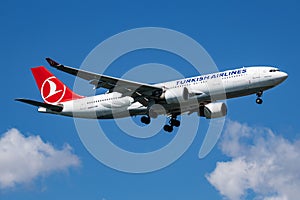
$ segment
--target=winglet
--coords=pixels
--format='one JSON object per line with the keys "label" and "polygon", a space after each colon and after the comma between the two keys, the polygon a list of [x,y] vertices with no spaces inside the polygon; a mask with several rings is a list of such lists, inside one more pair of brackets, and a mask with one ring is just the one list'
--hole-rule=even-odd
{"label": "winglet", "polygon": [[60,64],[52,59],[48,57],[47,59],[46,57],[46,61],[50,64],[49,65],[56,68],[64,65]]}

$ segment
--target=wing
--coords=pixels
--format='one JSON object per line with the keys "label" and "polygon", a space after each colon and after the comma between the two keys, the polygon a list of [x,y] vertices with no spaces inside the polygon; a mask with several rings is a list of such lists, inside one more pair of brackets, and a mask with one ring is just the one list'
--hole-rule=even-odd
{"label": "wing", "polygon": [[95,89],[102,87],[107,89],[111,92],[113,91],[122,93],[125,96],[131,96],[137,101],[141,103],[146,106],[147,106],[150,100],[158,98],[163,92],[163,88],[154,86],[149,84],[141,83],[122,79],[95,73],[82,70],[66,66],[63,65],[49,58],[46,58],[47,62],[53,67],[57,69],[76,76],[89,81],[90,84],[94,85]]}

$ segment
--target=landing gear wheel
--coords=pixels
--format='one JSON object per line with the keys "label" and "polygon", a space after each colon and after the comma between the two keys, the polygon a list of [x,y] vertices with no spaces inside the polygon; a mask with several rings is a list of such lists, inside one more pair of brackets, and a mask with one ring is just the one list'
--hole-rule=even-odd
{"label": "landing gear wheel", "polygon": [[262,104],[263,102],[264,101],[260,98],[263,94],[263,92],[261,89],[260,91],[256,93],[257,98],[256,101],[257,104]]}
{"label": "landing gear wheel", "polygon": [[257,104],[262,104],[263,102],[264,101],[260,98],[257,98],[256,101]]}
{"label": "landing gear wheel", "polygon": [[141,118],[141,122],[145,124],[149,124],[151,120],[150,121],[150,117],[144,116],[142,117]]}
{"label": "landing gear wheel", "polygon": [[170,122],[171,126],[179,127],[180,125],[180,121],[175,119],[172,119]]}
{"label": "landing gear wheel", "polygon": [[168,124],[163,127],[166,132],[172,132],[174,127],[175,125],[175,127],[179,127],[180,125],[180,121],[175,118],[177,117],[173,115],[169,121],[169,126]]}
{"label": "landing gear wheel", "polygon": [[164,128],[164,131],[168,132],[172,132],[173,130],[173,126],[167,125],[166,125],[162,128]]}

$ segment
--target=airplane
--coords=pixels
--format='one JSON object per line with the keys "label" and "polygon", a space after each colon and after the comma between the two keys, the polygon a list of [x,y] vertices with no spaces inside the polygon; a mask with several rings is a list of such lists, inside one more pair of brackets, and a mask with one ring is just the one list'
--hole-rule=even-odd
{"label": "airplane", "polygon": [[176,118],[183,114],[191,114],[196,112],[199,117],[204,117],[208,119],[223,117],[227,115],[227,106],[221,100],[256,94],[256,104],[262,104],[262,98],[263,92],[280,84],[288,77],[287,73],[281,71],[277,68],[272,66],[254,66],[246,67],[177,80],[154,84],[141,83],[82,70],[62,65],[50,58],[45,58],[50,66],[62,71],[89,81],[96,88],[107,88],[107,93],[98,95],[87,97],[76,94],[43,66],[31,68],[31,70],[44,102],[21,98],[15,100],[38,107],[38,112],[54,114],[72,117],[99,119],[107,119],[120,118],[134,116],[141,116],[141,122],[145,124],[149,124],[151,120],[158,117],[158,115],[165,115],[171,120],[162,128],[167,132],[172,132],[174,127],[180,127],[180,121]]}

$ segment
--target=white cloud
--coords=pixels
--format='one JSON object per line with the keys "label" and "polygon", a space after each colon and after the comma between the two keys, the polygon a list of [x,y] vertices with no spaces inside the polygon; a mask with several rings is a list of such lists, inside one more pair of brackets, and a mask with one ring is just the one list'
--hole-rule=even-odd
{"label": "white cloud", "polygon": [[256,199],[275,200],[294,200],[299,199],[300,193],[300,140],[292,142],[280,136],[276,135],[268,128],[254,128],[247,125],[232,121],[228,121],[220,145],[222,152],[232,159],[226,162],[218,162],[214,171],[206,176],[209,182],[225,197],[232,200],[236,200],[247,196],[250,190],[254,195]]}
{"label": "white cloud", "polygon": [[70,146],[66,145],[60,150],[55,149],[52,145],[48,143],[44,143],[39,136],[32,136],[26,137],[20,133],[17,129],[11,129],[2,135],[0,139],[0,188],[10,188],[15,186],[18,184],[26,183],[30,182],[36,178],[40,176],[47,175],[52,172],[66,170],[70,167],[74,167],[79,166],[80,162],[79,158],[73,154]]}

